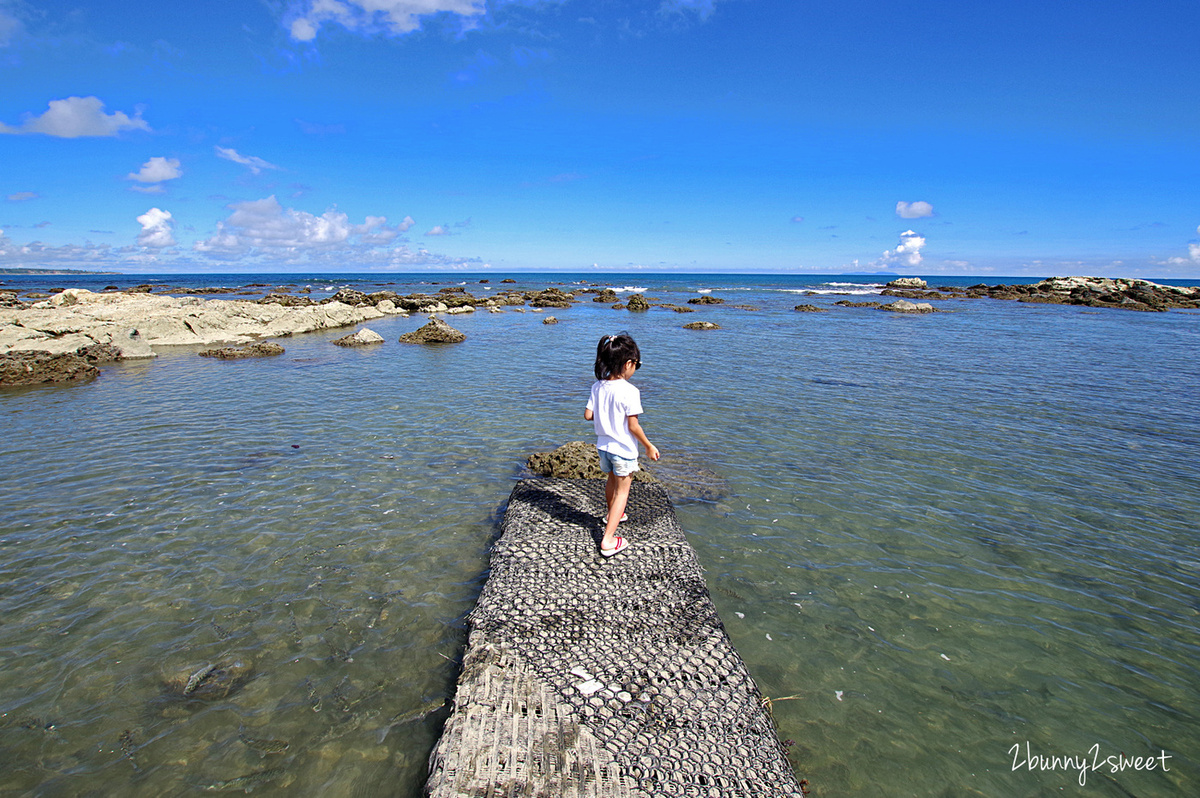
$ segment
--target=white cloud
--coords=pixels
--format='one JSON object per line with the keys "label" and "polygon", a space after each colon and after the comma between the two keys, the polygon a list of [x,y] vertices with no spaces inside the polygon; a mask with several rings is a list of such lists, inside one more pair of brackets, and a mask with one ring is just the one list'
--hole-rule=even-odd
{"label": "white cloud", "polygon": [[415,220],[410,216],[406,216],[402,222],[397,225],[398,232],[405,232],[415,224]]}
{"label": "white cloud", "polygon": [[894,250],[885,251],[876,264],[881,265],[899,265],[914,268],[920,266],[923,260],[920,250],[926,245],[926,239],[912,230],[908,230],[900,234],[900,241]]}
{"label": "white cloud", "polygon": [[151,157],[141,168],[139,172],[127,174],[127,179],[143,183],[157,183],[182,177],[181,165],[179,159],[170,159],[163,157]]}
{"label": "white cloud", "polygon": [[258,175],[265,169],[269,169],[278,170],[280,167],[270,163],[263,159],[255,156],[246,156],[239,153],[235,149],[216,146],[215,150],[218,157],[246,166],[250,169],[253,174]]}
{"label": "white cloud", "polygon": [[930,203],[923,201],[908,202],[902,201],[898,201],[896,207],[896,215],[905,219],[915,219],[929,217],[933,216],[933,208]]}
{"label": "white cloud", "polygon": [[23,192],[18,192],[7,196],[7,200],[13,202],[21,202],[36,199],[40,197],[39,193],[28,191]]}
{"label": "white cloud", "polygon": [[1191,260],[1197,263],[1200,263],[1200,243],[1191,243],[1189,246],[1189,256]]}
{"label": "white cloud", "polygon": [[142,119],[140,110],[132,118],[123,112],[104,113],[104,103],[95,96],[83,97],[72,96],[65,99],[49,101],[48,111],[36,117],[28,113],[24,114],[22,124],[14,127],[0,122],[0,133],[13,134],[40,134],[64,138],[89,137],[113,137],[126,130],[137,130],[150,131],[149,125]]}
{"label": "white cloud", "polygon": [[229,206],[233,212],[228,218],[218,223],[216,233],[208,239],[195,242],[194,250],[215,257],[239,258],[261,251],[298,254],[325,250],[370,249],[390,244],[413,223],[408,217],[398,225],[389,226],[385,216],[367,216],[363,224],[353,225],[345,213],[332,209],[319,216],[304,211],[282,207],[274,195],[263,199],[238,203]]}
{"label": "white cloud", "polygon": [[427,236],[447,236],[452,234],[446,225],[437,225],[423,235]]}
{"label": "white cloud", "polygon": [[288,26],[293,39],[303,42],[313,41],[324,23],[336,23],[353,32],[369,35],[383,32],[390,35],[401,35],[420,29],[422,17],[443,13],[457,15],[472,26],[485,12],[485,0],[310,0],[302,6],[300,14],[292,19]]}
{"label": "white cloud", "polygon": [[2,9],[0,9],[0,47],[5,47],[9,45],[22,30],[22,24],[18,19]]}
{"label": "white cloud", "polygon": [[155,207],[150,209],[144,214],[136,218],[137,222],[142,225],[142,229],[137,238],[137,243],[141,246],[155,248],[174,246],[176,242],[173,236],[171,218],[171,213]]}

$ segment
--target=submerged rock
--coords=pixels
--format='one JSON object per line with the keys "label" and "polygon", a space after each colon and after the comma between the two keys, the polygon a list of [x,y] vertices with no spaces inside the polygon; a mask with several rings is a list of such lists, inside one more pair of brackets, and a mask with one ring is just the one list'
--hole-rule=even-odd
{"label": "submerged rock", "polygon": [[428,323],[419,329],[400,336],[399,341],[405,343],[429,344],[434,343],[456,343],[466,340],[466,335],[436,316],[431,315]]}
{"label": "submerged rock", "polygon": [[228,347],[200,351],[199,355],[203,357],[212,357],[220,359],[235,359],[271,356],[283,354],[286,350],[281,345],[270,342],[257,342],[243,347]]}
{"label": "submerged rock", "polygon": [[163,674],[163,686],[166,697],[190,701],[207,701],[225,698],[240,689],[253,675],[253,667],[240,658],[226,661],[191,666],[187,669]]}
{"label": "submerged rock", "polygon": [[800,312],[827,312],[826,310],[811,304],[802,304],[794,307],[794,310]]}
{"label": "submerged rock", "polygon": [[331,342],[338,346],[351,347],[364,346],[374,344],[383,343],[384,339],[381,335],[367,328],[363,328],[355,333],[335,340]]}

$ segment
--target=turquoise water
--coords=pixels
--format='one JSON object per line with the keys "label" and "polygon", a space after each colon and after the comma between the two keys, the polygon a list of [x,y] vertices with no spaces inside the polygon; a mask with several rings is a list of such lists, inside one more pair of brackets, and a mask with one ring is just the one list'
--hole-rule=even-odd
{"label": "turquoise water", "polygon": [[[758,308],[634,314],[587,302],[567,310],[450,317],[468,341],[435,349],[395,343],[423,318],[370,322],[388,343],[365,351],[331,346],[344,330],[286,338],[283,357],[223,363],[176,350],[153,361],[114,365],[90,383],[0,392],[5,434],[0,445],[0,795],[189,795],[207,786],[265,794],[417,795],[454,686],[468,613],[481,587],[502,506],[529,453],[591,436],[582,416],[596,339],[626,328],[642,345],[643,426],[665,454],[702,462],[726,481],[726,496],[677,506],[731,637],[767,697],[796,769],[818,795],[1039,795],[1054,790],[1100,795],[1186,795],[1199,793],[1200,466],[1198,460],[1200,313],[1149,314],[980,300],[942,303],[945,313],[915,317],[831,306],[839,291],[874,292],[868,278],[656,277],[602,278],[680,305],[699,290]],[[180,695],[187,678],[211,663],[241,674],[224,695]],[[1119,755],[1166,757],[1167,770],[1113,770]],[[696,318],[721,324],[713,333],[680,329]],[[793,313],[798,302],[831,307],[828,314]],[[541,288],[554,280],[519,274],[521,287]],[[1048,758],[1087,759],[1084,770]],[[328,276],[313,294],[348,280]]]}

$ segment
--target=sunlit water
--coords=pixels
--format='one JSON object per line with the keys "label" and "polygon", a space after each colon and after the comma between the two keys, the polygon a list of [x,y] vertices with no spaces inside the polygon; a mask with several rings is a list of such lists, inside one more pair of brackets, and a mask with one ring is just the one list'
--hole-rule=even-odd
{"label": "sunlit water", "polygon": [[[423,318],[370,322],[388,343],[362,351],[330,345],[344,330],[286,338],[283,357],[225,362],[177,350],[152,361],[113,365],[91,384],[0,391],[0,795],[191,795],[205,788],[330,796],[419,794],[465,643],[464,617],[479,594],[503,504],[529,453],[592,436],[581,416],[598,336],[626,328],[642,345],[643,426],[665,453],[704,463],[727,482],[723,499],[677,506],[729,634],[767,697],[796,769],[819,795],[1040,795],[1055,789],[1092,796],[1200,794],[1200,536],[1198,313],[1138,313],[977,300],[941,304],[946,313],[916,317],[832,306],[835,293],[804,297],[771,278],[636,277],[608,283],[681,304],[698,290],[758,308],[631,314],[587,301],[569,310],[450,317],[468,341],[439,348],[396,342]],[[181,685],[206,666],[242,664],[226,695],[182,694]],[[1105,758],[1167,755],[1167,769],[1114,771]],[[866,279],[844,278],[810,282],[819,291],[873,291]],[[1087,768],[1031,768],[1029,756],[1087,759]],[[685,321],[716,320],[721,331],[683,331]],[[828,314],[794,313],[799,301],[832,308]]]}

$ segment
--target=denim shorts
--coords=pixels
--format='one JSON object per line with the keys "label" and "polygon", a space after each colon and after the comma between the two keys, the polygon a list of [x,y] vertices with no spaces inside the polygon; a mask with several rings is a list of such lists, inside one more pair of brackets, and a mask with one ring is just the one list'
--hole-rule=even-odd
{"label": "denim shorts", "polygon": [[605,473],[613,473],[618,477],[628,476],[639,470],[637,458],[627,459],[617,456],[603,450],[598,450],[600,461],[601,470]]}

